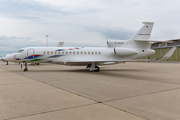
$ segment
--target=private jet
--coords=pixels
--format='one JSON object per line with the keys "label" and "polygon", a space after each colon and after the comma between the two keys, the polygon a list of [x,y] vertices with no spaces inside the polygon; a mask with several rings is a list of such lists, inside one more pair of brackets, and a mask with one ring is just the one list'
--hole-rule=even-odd
{"label": "private jet", "polygon": [[[128,40],[107,40],[107,47],[62,47],[64,46],[56,47],[30,47],[22,48],[15,53],[9,54],[0,59],[4,61],[25,63],[24,64],[25,66],[24,71],[28,71],[28,63],[53,63],[70,66],[86,66],[86,68],[89,68],[89,71],[93,71],[97,72],[101,69],[97,66],[104,65],[109,65],[122,63],[136,61],[150,61],[152,60],[143,59],[139,59],[156,53],[154,52],[156,51],[151,49],[151,45],[154,43],[160,42],[165,43],[171,43],[175,40],[180,40],[180,39],[166,40],[151,40],[150,38],[154,22],[143,22],[143,26],[135,35],[135,36]],[[176,49],[176,47],[172,47],[168,52],[156,60],[164,60],[169,59]]]}

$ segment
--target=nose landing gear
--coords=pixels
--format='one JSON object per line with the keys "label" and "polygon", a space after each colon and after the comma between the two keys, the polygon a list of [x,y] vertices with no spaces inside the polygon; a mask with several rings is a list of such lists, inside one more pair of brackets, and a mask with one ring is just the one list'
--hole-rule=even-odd
{"label": "nose landing gear", "polygon": [[25,67],[24,71],[28,71],[27,67],[26,69]]}
{"label": "nose landing gear", "polygon": [[26,62],[25,65],[24,71],[28,71],[28,64]]}

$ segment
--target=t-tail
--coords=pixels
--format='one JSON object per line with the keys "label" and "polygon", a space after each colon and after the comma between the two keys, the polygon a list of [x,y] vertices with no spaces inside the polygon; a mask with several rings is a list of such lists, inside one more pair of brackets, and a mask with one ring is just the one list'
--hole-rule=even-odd
{"label": "t-tail", "polygon": [[150,39],[150,37],[154,23],[155,22],[143,22],[144,25],[137,33],[131,40],[146,40]]}

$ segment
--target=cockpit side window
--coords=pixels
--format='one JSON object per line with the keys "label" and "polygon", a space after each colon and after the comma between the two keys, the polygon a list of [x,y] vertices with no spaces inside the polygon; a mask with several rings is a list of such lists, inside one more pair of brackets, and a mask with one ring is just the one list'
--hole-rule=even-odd
{"label": "cockpit side window", "polygon": [[16,52],[18,53],[23,53],[24,51],[24,49],[21,49]]}

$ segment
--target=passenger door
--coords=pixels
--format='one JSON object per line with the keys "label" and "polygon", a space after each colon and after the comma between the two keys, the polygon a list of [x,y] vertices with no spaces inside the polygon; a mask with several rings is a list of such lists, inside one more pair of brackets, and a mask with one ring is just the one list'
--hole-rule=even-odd
{"label": "passenger door", "polygon": [[27,52],[27,60],[28,62],[33,61],[34,61],[34,49],[30,48],[32,49],[28,49]]}

